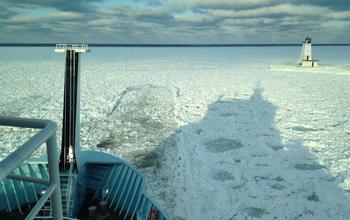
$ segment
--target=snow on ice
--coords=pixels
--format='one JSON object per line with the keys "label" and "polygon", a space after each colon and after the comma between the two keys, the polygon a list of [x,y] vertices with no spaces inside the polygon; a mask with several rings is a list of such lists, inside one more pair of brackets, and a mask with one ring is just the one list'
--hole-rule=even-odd
{"label": "snow on ice", "polygon": [[[81,147],[110,153],[123,158],[135,165],[147,178],[149,192],[157,199],[174,220],[224,219],[349,219],[350,213],[350,168],[350,124],[348,120],[350,115],[350,79],[341,68],[330,68],[316,73],[308,71],[291,71],[287,69],[272,69],[270,65],[295,61],[299,51],[298,47],[269,47],[259,48],[249,47],[233,48],[92,48],[92,52],[82,57],[81,114]],[[64,59],[51,48],[12,48],[10,53],[6,48],[0,48],[0,114],[52,119],[60,124],[62,116]],[[10,128],[0,128],[0,142],[1,158],[11,152],[35,132],[31,129],[21,130]],[[322,65],[329,63],[341,66],[348,65],[350,58],[350,47],[314,47],[314,53],[323,60]],[[43,152],[44,148],[38,151],[37,155]]]}

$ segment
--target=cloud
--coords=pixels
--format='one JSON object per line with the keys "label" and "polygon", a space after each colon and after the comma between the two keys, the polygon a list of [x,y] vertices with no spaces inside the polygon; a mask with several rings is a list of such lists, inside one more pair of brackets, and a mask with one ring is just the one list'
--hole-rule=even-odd
{"label": "cloud", "polygon": [[51,21],[49,20],[58,21],[78,21],[76,20],[81,19],[85,16],[83,14],[74,12],[69,12],[62,11],[54,13],[53,13],[49,15],[42,18],[40,19],[45,20]]}
{"label": "cloud", "polygon": [[[124,0],[103,2],[102,0],[61,0],[46,0],[3,0],[0,4],[0,30],[3,34],[0,38],[1,42],[10,42],[16,39],[39,41],[81,41],[107,43],[258,43],[269,43],[298,42],[307,33],[314,35],[322,41],[338,41],[340,34],[345,39],[349,39],[350,33],[349,27],[350,13],[345,6],[342,10],[330,1],[321,0],[316,2],[303,0],[286,0],[282,1],[272,0],[153,0]],[[344,5],[347,1],[333,0]]]}
{"label": "cloud", "polygon": [[319,17],[325,14],[330,12],[330,10],[326,8],[321,7],[304,5],[305,6],[299,6],[288,4],[283,4],[281,5],[271,6],[267,7],[263,7],[254,9],[240,10],[227,10],[223,9],[219,10],[212,10],[211,12],[214,16],[225,17],[272,17],[281,16],[279,17],[294,15],[305,17],[315,16]]}
{"label": "cloud", "polygon": [[34,19],[30,16],[16,15],[17,16],[13,16],[4,23],[15,25],[18,24],[22,25],[33,22]]}
{"label": "cloud", "polygon": [[350,9],[350,4],[349,0],[291,0],[290,2],[294,4],[306,4],[314,6],[318,6],[325,7],[336,10],[346,10]]}
{"label": "cloud", "polygon": [[254,8],[273,4],[277,0],[214,0],[216,1],[210,0],[171,0],[167,2],[168,5],[179,8],[194,9],[202,8],[203,9],[239,9]]}
{"label": "cloud", "polygon": [[89,25],[94,26],[109,26],[114,24],[116,22],[112,19],[108,18],[104,18],[100,19],[96,19],[88,21]]}
{"label": "cloud", "polygon": [[178,22],[182,22],[197,23],[201,23],[206,22],[204,23],[212,22],[216,18],[211,15],[203,13],[195,13],[191,11],[188,12],[177,14],[174,15],[174,19]]}
{"label": "cloud", "polygon": [[350,20],[350,11],[342,11],[340,12],[332,12],[327,15],[329,18],[339,20]]}
{"label": "cloud", "polygon": [[5,19],[10,17],[14,15],[15,14],[17,13],[13,10],[13,9],[0,4],[0,19]]}
{"label": "cloud", "polygon": [[44,7],[53,8],[64,11],[74,11],[89,12],[94,11],[95,7],[94,7],[93,3],[97,3],[102,1],[104,0],[2,0],[2,4],[6,4],[11,7]]}

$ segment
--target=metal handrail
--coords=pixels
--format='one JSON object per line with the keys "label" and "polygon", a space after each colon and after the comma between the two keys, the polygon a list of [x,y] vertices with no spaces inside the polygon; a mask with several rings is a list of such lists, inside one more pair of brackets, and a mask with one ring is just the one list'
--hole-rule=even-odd
{"label": "metal handrail", "polygon": [[46,141],[48,162],[49,180],[48,188],[45,193],[32,209],[25,219],[33,219],[38,213],[49,197],[51,196],[52,204],[52,212],[54,219],[62,220],[63,218],[59,175],[58,162],[57,143],[56,136],[57,126],[54,122],[47,120],[33,119],[23,118],[4,116],[0,116],[0,126],[8,126],[26,128],[32,128],[41,129],[40,131],[0,162],[0,181],[6,178],[6,177],[24,181],[34,182],[38,181],[37,178],[31,178],[26,176],[12,175],[11,173],[26,160],[31,156],[33,152],[39,148]]}

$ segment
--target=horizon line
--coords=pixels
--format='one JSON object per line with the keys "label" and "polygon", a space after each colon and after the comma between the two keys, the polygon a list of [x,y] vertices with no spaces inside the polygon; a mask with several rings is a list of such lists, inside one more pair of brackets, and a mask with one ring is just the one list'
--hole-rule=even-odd
{"label": "horizon line", "polygon": [[[178,43],[180,44],[172,43],[171,44],[165,43],[160,44],[148,43],[136,44],[128,43],[122,44],[124,43],[86,43],[91,47],[258,47],[281,46],[301,46],[303,43],[295,44],[278,44],[280,43],[272,44],[264,44],[260,43],[256,44],[207,44]],[[0,47],[55,47],[57,43],[0,43]],[[317,43],[311,45],[315,46],[350,46],[350,43]]]}

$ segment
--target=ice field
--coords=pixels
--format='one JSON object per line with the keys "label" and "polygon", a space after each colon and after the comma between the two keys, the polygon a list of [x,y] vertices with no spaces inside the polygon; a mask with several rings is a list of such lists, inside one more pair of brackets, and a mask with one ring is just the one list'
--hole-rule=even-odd
{"label": "ice field", "polygon": [[[92,48],[92,52],[81,56],[81,149],[92,149],[111,153],[125,159],[140,169],[147,179],[149,192],[160,203],[174,220],[239,219],[350,219],[350,76],[344,72],[350,65],[350,47],[314,47],[314,58],[319,58],[323,66],[331,65],[335,68],[323,68],[324,71],[271,69],[271,65],[297,61],[300,47],[244,47],[210,48]],[[0,47],[0,114],[5,115],[51,119],[59,124],[58,142],[61,134],[63,91],[64,55],[55,53],[52,48],[12,48]],[[0,157],[6,156],[33,134],[32,130],[22,130],[0,127]]]}

